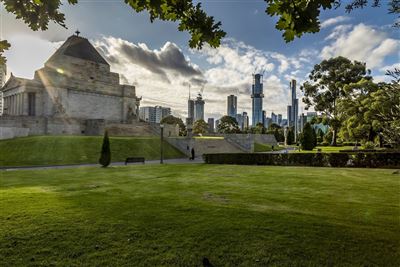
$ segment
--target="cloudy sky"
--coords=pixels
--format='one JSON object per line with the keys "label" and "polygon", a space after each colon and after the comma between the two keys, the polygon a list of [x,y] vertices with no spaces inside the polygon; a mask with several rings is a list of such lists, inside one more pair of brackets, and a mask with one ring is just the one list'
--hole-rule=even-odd
{"label": "cloudy sky", "polygon": [[[149,105],[171,106],[174,114],[183,117],[187,115],[186,106],[190,84],[193,98],[203,87],[204,93],[206,118],[211,117],[218,118],[226,113],[226,99],[229,94],[238,95],[238,112],[246,111],[251,115],[251,92],[252,72],[264,72],[264,109],[268,112],[282,113],[286,118],[286,106],[289,102],[289,80],[296,79],[299,85],[304,81],[314,65],[327,58],[340,55],[366,62],[377,80],[385,80],[385,70],[400,65],[400,45],[399,30],[391,27],[396,17],[387,13],[387,8],[384,3],[381,8],[368,8],[354,11],[350,14],[344,13],[344,8],[321,12],[322,30],[316,34],[308,34],[288,44],[284,42],[279,31],[274,28],[276,18],[270,18],[264,12],[266,5],[263,0],[213,0],[201,1],[205,10],[222,23],[227,36],[218,50],[206,46],[201,50],[190,50],[187,44],[189,37],[188,33],[178,31],[176,23],[156,21],[150,24],[147,12],[135,13],[121,0],[80,0],[78,5],[72,6],[66,4],[61,8],[66,15],[68,30],[52,24],[47,32],[33,32],[20,21],[16,20],[1,7],[1,38],[9,40],[13,47],[6,54],[8,61],[8,71],[19,77],[32,78],[35,69],[40,68],[61,43],[77,29],[97,47],[111,65],[112,71],[120,73],[122,83],[135,84],[138,96],[143,96],[142,106]],[[301,98],[301,93],[298,89],[298,97]]]}

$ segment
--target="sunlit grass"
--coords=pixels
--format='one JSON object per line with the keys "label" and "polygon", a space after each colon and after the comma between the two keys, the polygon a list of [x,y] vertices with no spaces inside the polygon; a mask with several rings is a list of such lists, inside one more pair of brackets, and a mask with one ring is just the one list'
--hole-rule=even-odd
{"label": "sunlit grass", "polygon": [[399,175],[392,174],[394,170],[370,169],[349,169],[216,165],[192,165],[133,165],[128,167],[96,168],[83,168],[60,170],[0,172],[0,266],[191,266],[200,266],[204,256],[215,266],[400,266],[400,222],[400,184]]}
{"label": "sunlit grass", "polygon": [[[33,136],[0,141],[0,166],[20,166],[43,165],[64,164],[97,163],[100,153],[103,136]],[[158,159],[160,156],[160,138],[156,137],[110,137],[111,157],[113,162],[123,161],[128,157],[145,157],[146,160]],[[164,141],[164,156],[166,159],[171,158],[179,158],[184,156],[179,151]]]}

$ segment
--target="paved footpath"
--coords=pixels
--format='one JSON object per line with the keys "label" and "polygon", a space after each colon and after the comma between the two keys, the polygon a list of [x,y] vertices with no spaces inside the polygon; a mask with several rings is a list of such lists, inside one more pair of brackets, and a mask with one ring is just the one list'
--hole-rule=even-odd
{"label": "paved footpath", "polygon": [[[56,165],[38,166],[16,167],[0,167],[0,171],[4,171],[25,170],[34,170],[57,169],[74,168],[85,167],[100,167],[100,165],[98,164],[73,164],[71,165]],[[204,163],[203,159],[200,157],[194,160],[190,160],[186,158],[170,159],[168,159],[164,160],[164,164],[195,164]],[[145,164],[160,164],[160,160],[151,160],[149,161],[145,161]],[[112,166],[125,166],[125,162],[114,162],[109,165]],[[127,167],[128,166],[133,165],[144,165],[141,163],[128,163]]]}

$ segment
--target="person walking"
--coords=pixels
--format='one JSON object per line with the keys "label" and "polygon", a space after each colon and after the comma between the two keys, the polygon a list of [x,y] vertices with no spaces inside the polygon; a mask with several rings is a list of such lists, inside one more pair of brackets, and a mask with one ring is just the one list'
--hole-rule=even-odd
{"label": "person walking", "polygon": [[193,147],[191,150],[191,160],[194,160],[195,158],[195,151]]}

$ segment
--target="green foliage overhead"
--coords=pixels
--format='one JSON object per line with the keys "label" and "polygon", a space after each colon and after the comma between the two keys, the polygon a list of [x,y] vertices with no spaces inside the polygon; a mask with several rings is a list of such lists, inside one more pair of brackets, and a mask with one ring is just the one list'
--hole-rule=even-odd
{"label": "green foliage overhead", "polygon": [[217,127],[217,132],[220,133],[226,134],[233,133],[240,133],[240,130],[237,123],[236,119],[230,116],[223,116],[220,120],[220,122]]}
{"label": "green foliage overhead", "polygon": [[9,49],[10,48],[10,44],[5,40],[1,40],[0,43],[0,64],[4,64],[6,63],[6,59],[3,55],[4,51]]}
{"label": "green foliage overhead", "polygon": [[202,135],[207,133],[208,131],[208,123],[201,119],[196,121],[195,122],[193,126],[193,133],[196,134],[200,134]]}
{"label": "green foliage overhead", "polygon": [[[336,8],[339,8],[343,2],[344,3],[346,12],[349,13],[354,9],[367,7],[369,1],[372,7],[379,7],[382,0],[349,0],[290,0],[264,0],[267,4],[266,13],[271,16],[276,16],[279,18],[275,26],[279,30],[283,32],[282,36],[286,42],[290,42],[296,37],[300,37],[305,33],[315,33],[320,31],[320,24],[319,17],[321,10]],[[389,0],[388,2],[389,10],[388,8],[389,13],[400,14],[400,0]],[[399,27],[399,22],[397,21],[394,26]]]}

